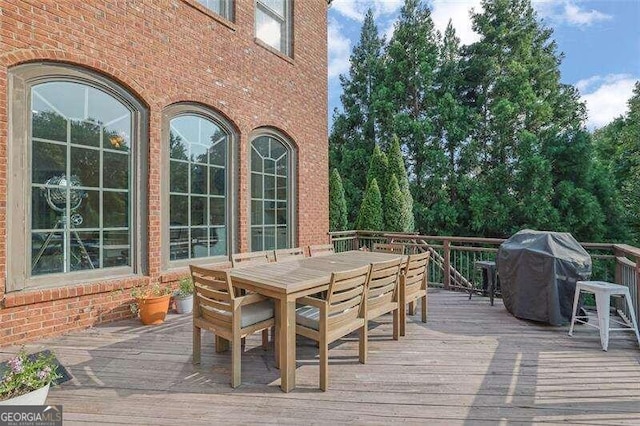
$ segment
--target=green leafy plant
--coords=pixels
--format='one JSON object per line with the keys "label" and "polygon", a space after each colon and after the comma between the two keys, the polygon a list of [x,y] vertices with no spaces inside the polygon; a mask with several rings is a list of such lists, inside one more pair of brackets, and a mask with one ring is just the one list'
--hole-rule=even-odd
{"label": "green leafy plant", "polygon": [[[151,286],[143,287],[134,287],[131,292],[131,296],[136,300],[145,299],[170,295],[172,291],[170,286],[161,286],[157,282]],[[139,312],[139,304],[136,302],[130,304],[130,309],[133,315],[137,315]]]}
{"label": "green leafy plant", "polygon": [[56,379],[61,377],[57,372],[57,364],[55,363],[53,354],[46,355],[42,354],[35,357],[29,356],[23,348],[16,356],[7,361],[3,377],[0,383],[0,400],[4,400],[25,394],[36,390],[48,385]]}
{"label": "green leafy plant", "polygon": [[194,290],[194,287],[192,279],[189,275],[184,277],[179,280],[179,289],[174,292],[174,296],[181,299],[185,298],[193,294]]}

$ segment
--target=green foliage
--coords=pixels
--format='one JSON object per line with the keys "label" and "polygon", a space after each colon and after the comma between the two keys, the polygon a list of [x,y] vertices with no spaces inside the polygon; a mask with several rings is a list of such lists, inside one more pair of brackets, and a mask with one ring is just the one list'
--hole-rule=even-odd
{"label": "green foliage", "polygon": [[413,215],[412,211],[407,208],[406,200],[404,195],[401,191],[396,176],[392,174],[389,181],[388,190],[386,193],[384,215],[385,230],[392,232],[409,232],[410,230]]}
{"label": "green foliage", "polygon": [[[413,198],[410,190],[408,178],[400,145],[399,138],[395,134],[389,147],[388,162],[389,182],[395,177],[402,197],[401,219],[400,220],[401,225],[398,232],[413,232],[415,224],[413,209]],[[393,211],[387,207],[385,201],[385,219],[386,217],[386,211]],[[391,186],[389,186],[386,193],[388,194],[392,192]],[[388,228],[391,223],[385,222]]]}
{"label": "green foliage", "polygon": [[382,194],[386,193],[389,176],[389,164],[387,156],[380,148],[377,144],[373,149],[373,153],[371,157],[369,168],[367,174],[367,184],[370,184],[373,179],[377,181],[379,189]]}
{"label": "green foliage", "polygon": [[364,230],[379,231],[383,230],[383,216],[382,199],[376,179],[374,178],[367,187],[360,210],[357,217],[356,226],[357,230]]}
{"label": "green foliage", "polygon": [[347,207],[345,197],[345,193],[340,175],[337,169],[333,169],[330,177],[329,186],[329,219],[330,231],[341,231],[346,230],[348,225],[347,220]]}
{"label": "green foliage", "polygon": [[41,388],[51,383],[56,379],[60,377],[57,373],[57,366],[54,360],[55,358],[53,354],[46,356],[40,353],[38,357],[28,356],[23,348],[17,355],[7,361],[7,369],[3,371],[4,375],[0,384],[0,400],[4,400],[26,394]]}
{"label": "green foliage", "polygon": [[174,293],[174,297],[182,299],[186,298],[189,296],[193,295],[194,291],[194,285],[191,276],[185,276],[180,279],[179,283],[179,287]]}

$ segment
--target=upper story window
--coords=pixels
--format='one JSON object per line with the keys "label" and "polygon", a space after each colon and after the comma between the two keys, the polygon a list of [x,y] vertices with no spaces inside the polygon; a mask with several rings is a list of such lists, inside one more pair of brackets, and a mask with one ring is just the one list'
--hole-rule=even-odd
{"label": "upper story window", "polygon": [[[13,128],[10,140],[12,176],[20,176],[10,184],[13,209],[9,214],[16,219],[22,217],[26,227],[20,231],[11,226],[12,251],[18,249],[12,262],[11,288],[21,288],[38,277],[56,274],[84,277],[117,273],[98,271],[110,269],[131,273],[135,270],[136,251],[139,240],[136,236],[135,208],[131,200],[139,199],[135,176],[140,163],[135,154],[140,152],[138,132],[142,107],[119,87],[91,74],[65,67],[40,65],[42,68],[23,66],[12,72],[14,95],[10,104]],[[28,159],[25,168],[21,168],[18,158]],[[23,259],[17,254],[23,250],[26,254]]]}
{"label": "upper story window", "polygon": [[291,247],[294,240],[294,190],[295,184],[293,170],[295,166],[295,152],[280,135],[268,133],[259,136],[252,140],[250,161],[251,167],[251,251],[271,250]]}
{"label": "upper story window", "polygon": [[291,0],[256,0],[255,15],[255,29],[256,37],[263,42],[286,55],[291,56],[291,18],[292,14],[291,9]]}
{"label": "upper story window", "polygon": [[233,160],[232,133],[228,124],[215,114],[200,106],[187,104],[178,104],[168,108],[165,114],[168,126],[166,149],[168,153],[168,221],[165,225],[167,230],[166,237],[168,249],[167,257],[171,265],[178,266],[193,259],[221,256],[227,257],[232,247],[232,202],[234,184],[230,164]]}
{"label": "upper story window", "polygon": [[230,21],[234,20],[233,12],[234,0],[196,0],[203,6],[226,19]]}

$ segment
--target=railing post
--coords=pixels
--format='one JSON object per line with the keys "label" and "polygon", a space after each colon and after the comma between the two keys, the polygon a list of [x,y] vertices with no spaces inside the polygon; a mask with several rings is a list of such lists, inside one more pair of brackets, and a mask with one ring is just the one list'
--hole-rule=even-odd
{"label": "railing post", "polygon": [[618,261],[618,257],[621,256],[620,250],[619,250],[617,246],[614,246],[614,252],[613,250],[615,264],[614,281],[617,284],[623,284],[622,277],[622,264]]}
{"label": "railing post", "polygon": [[635,309],[636,317],[636,321],[640,321],[640,256],[635,255],[635,284],[636,300]]}
{"label": "railing post", "polygon": [[445,239],[443,243],[444,255],[444,278],[444,289],[449,289],[451,284],[450,263],[450,241]]}

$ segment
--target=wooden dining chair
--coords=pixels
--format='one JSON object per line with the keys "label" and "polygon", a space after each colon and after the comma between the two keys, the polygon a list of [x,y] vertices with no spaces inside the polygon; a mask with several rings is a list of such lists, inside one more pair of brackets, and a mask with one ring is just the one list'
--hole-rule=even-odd
{"label": "wooden dining chair", "polygon": [[309,251],[310,257],[314,257],[330,255],[335,253],[335,250],[333,244],[325,244],[323,245],[309,245]]}
{"label": "wooden dining chair", "polygon": [[233,268],[239,268],[258,265],[261,264],[266,264],[270,262],[269,255],[269,251],[260,251],[256,252],[236,253],[231,255]]}
{"label": "wooden dining chair", "polygon": [[295,248],[275,250],[274,255],[277,262],[292,260],[303,258],[305,257],[304,250],[299,247]]}
{"label": "wooden dining chair", "polygon": [[387,261],[372,263],[367,288],[367,302],[366,309],[368,321],[375,319],[392,311],[393,319],[393,339],[398,341],[399,331],[399,294],[398,290],[400,270],[402,259],[401,257]]}
{"label": "wooden dining chair", "polygon": [[399,301],[400,305],[400,335],[404,337],[406,326],[406,305],[415,303],[422,298],[422,322],[427,323],[427,269],[430,257],[430,252],[425,252],[408,256],[400,277],[399,291],[400,295]]}
{"label": "wooden dining chair", "polygon": [[367,339],[366,304],[365,290],[370,270],[369,265],[352,270],[332,273],[327,299],[322,299],[309,296],[299,298],[297,302],[304,305],[296,310],[296,333],[318,342],[319,346],[320,369],[319,386],[321,390],[326,391],[328,386],[328,345],[355,330],[360,330],[359,359],[361,363],[366,363]]}
{"label": "wooden dining chair", "polygon": [[193,362],[199,365],[201,357],[201,330],[205,329],[213,333],[216,338],[216,351],[221,352],[226,349],[227,342],[231,342],[232,350],[231,371],[232,369],[231,386],[235,388],[241,384],[241,342],[243,338],[257,331],[262,331],[262,347],[266,350],[268,346],[268,329],[275,325],[273,301],[263,296],[255,293],[251,293],[241,296],[235,296],[239,292],[233,286],[229,270],[214,270],[190,265],[191,274],[194,285],[193,332]]}
{"label": "wooden dining chair", "polygon": [[400,244],[374,243],[372,250],[372,252],[388,253],[404,255],[405,250],[404,245]]}

